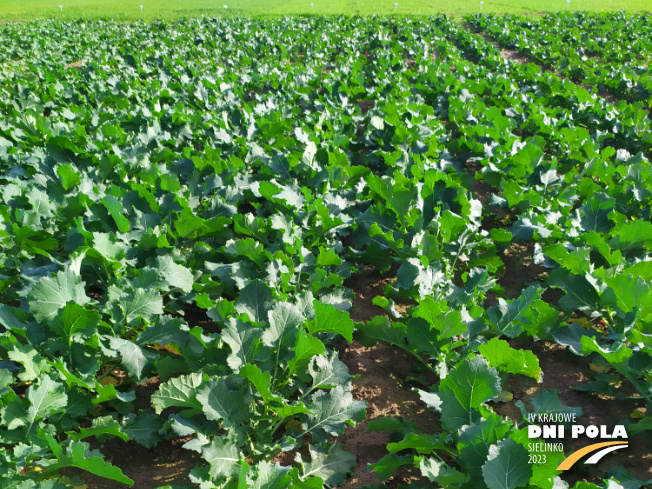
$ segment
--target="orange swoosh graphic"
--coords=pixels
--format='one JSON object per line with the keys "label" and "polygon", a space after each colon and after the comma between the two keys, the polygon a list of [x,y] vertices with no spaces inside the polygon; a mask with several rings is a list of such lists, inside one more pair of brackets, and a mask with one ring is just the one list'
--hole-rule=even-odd
{"label": "orange swoosh graphic", "polygon": [[614,441],[612,442],[604,442],[593,444],[576,451],[564,460],[556,469],[561,471],[570,469],[575,463],[585,455],[598,449],[604,447],[615,445],[627,445],[627,441]]}

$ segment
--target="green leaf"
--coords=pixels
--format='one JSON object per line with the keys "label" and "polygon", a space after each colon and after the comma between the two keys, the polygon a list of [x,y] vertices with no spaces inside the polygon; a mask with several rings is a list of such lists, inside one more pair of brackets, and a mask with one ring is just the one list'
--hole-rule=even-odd
{"label": "green leaf", "polygon": [[27,421],[28,431],[37,419],[42,418],[46,418],[55,413],[65,411],[68,399],[62,384],[53,381],[48,375],[41,377],[39,384],[30,386],[27,391],[27,398],[30,403],[26,416]]}
{"label": "green leaf", "polygon": [[270,288],[260,280],[252,280],[245,288],[240,291],[239,299],[236,303],[236,310],[242,314],[247,314],[252,321],[257,322],[263,321],[267,319],[267,314],[274,302]]}
{"label": "green leaf", "polygon": [[316,355],[320,355],[324,353],[325,347],[323,343],[318,339],[308,334],[303,330],[299,330],[297,334],[296,341],[294,348],[294,357],[288,361],[288,375],[291,376],[305,371],[312,358]]}
{"label": "green leaf", "polygon": [[563,310],[570,312],[577,310],[589,313],[598,303],[599,298],[597,293],[591,284],[583,276],[574,275],[568,271],[560,268],[552,271],[549,277],[549,285],[560,288],[566,293],[559,303]]}
{"label": "green leaf", "polygon": [[60,177],[63,188],[67,191],[77,185],[81,181],[79,173],[75,169],[71,164],[62,164],[57,167],[56,172],[59,177]]}
{"label": "green leaf", "polygon": [[376,316],[365,324],[359,324],[356,331],[355,338],[361,344],[366,347],[374,346],[379,341],[383,341],[401,347],[405,347],[406,335],[404,327],[401,323],[391,323],[387,317],[383,316]]}
{"label": "green leaf", "polygon": [[130,376],[139,383],[144,377],[152,367],[152,361],[156,358],[154,353],[144,349],[132,342],[122,338],[110,337],[110,345],[111,349],[117,352],[121,355],[121,362]]}
{"label": "green leaf", "polygon": [[122,430],[130,439],[147,448],[151,448],[157,445],[162,440],[163,419],[150,411],[140,411],[138,414],[132,413],[125,416],[120,424]]}
{"label": "green leaf", "polygon": [[431,482],[435,482],[442,487],[449,489],[456,489],[462,486],[468,482],[469,476],[464,474],[441,461],[431,458],[424,458],[420,460],[419,465],[422,475],[426,476]]}
{"label": "green leaf", "polygon": [[125,441],[129,440],[128,435],[122,431],[122,428],[119,422],[110,416],[107,415],[92,419],[91,428],[80,428],[78,433],[72,432],[67,432],[76,442],[86,438],[96,436],[102,437],[102,435],[109,435],[121,438]]}
{"label": "green leaf", "polygon": [[130,230],[130,224],[128,219],[122,214],[124,210],[123,204],[115,197],[111,195],[107,195],[100,200],[104,206],[107,210],[113,219],[118,229],[122,233],[128,233]]}
{"label": "green leaf", "polygon": [[230,347],[231,352],[227,358],[227,365],[236,372],[242,365],[253,362],[263,350],[262,336],[263,332],[261,328],[253,328],[247,323],[231,318],[226,328],[222,330],[222,340]]}
{"label": "green leaf", "polygon": [[47,360],[42,357],[31,345],[21,345],[19,346],[15,346],[14,349],[8,352],[8,358],[13,361],[21,364],[24,368],[24,370],[18,374],[18,378],[23,381],[27,382],[36,380],[41,377],[42,372],[49,370],[49,366]]}
{"label": "green leaf", "polygon": [[270,372],[263,372],[258,366],[251,364],[247,364],[239,370],[239,375],[248,379],[266,402],[268,402],[274,399],[279,399],[278,397],[273,395],[270,390],[271,384],[271,376]]}
{"label": "green leaf", "polygon": [[582,347],[582,337],[599,337],[600,333],[592,328],[587,330],[580,324],[574,322],[559,328],[554,331],[553,336],[557,343],[563,346],[568,346],[571,351],[577,355],[584,355]]}
{"label": "green leaf", "polygon": [[109,308],[117,322],[125,322],[130,325],[136,324],[141,317],[146,321],[150,321],[156,317],[163,314],[163,304],[162,297],[157,289],[149,289],[137,288],[134,290],[126,287],[123,289],[117,286],[113,285],[108,289]]}
{"label": "green leaf", "polygon": [[319,247],[319,256],[317,257],[316,264],[317,267],[334,266],[338,266],[342,264],[342,259],[336,254],[335,250],[331,249],[326,249]]}
{"label": "green leaf", "polygon": [[645,431],[652,431],[652,417],[648,416],[635,423],[627,427],[627,431],[629,436],[635,436],[639,433]]}
{"label": "green leaf", "polygon": [[546,255],[558,263],[573,274],[581,276],[591,271],[590,249],[587,247],[577,247],[571,252],[566,249],[562,244],[557,243],[546,247],[543,250]]}
{"label": "green leaf", "polygon": [[161,256],[156,259],[156,267],[161,278],[171,287],[176,287],[187,293],[192,291],[193,281],[193,276],[191,270],[174,262],[173,258],[170,256]]}
{"label": "green leaf", "polygon": [[250,471],[247,479],[250,489],[285,489],[291,484],[291,477],[289,474],[290,468],[282,466],[277,463],[272,464],[268,462],[264,461],[256,464],[256,475],[254,476]]}
{"label": "green leaf", "polygon": [[311,444],[309,447],[310,461],[304,462],[300,453],[297,453],[296,458],[297,463],[301,465],[303,472],[302,479],[306,480],[311,477],[319,477],[324,483],[330,487],[337,487],[345,482],[347,474],[355,467],[356,461],[356,456],[343,450],[338,443],[334,443],[328,448],[320,448]]}
{"label": "green leaf", "polygon": [[503,439],[490,447],[487,461],[482,468],[482,473],[486,484],[489,489],[514,489],[518,487],[525,486],[529,481],[532,474],[532,469],[528,461],[529,453],[525,448],[514,441],[510,439]]}
{"label": "green leaf", "polygon": [[634,220],[623,225],[619,230],[617,235],[610,241],[610,245],[614,248],[620,250],[625,254],[635,253],[641,251],[644,247],[649,250],[652,246],[652,223],[644,220]]}
{"label": "green leaf", "polygon": [[76,303],[67,303],[51,325],[51,329],[61,337],[67,339],[71,340],[76,337],[87,338],[97,332],[97,327],[102,316],[97,311],[89,310],[82,306]]}
{"label": "green leaf", "polygon": [[439,339],[448,339],[462,334],[466,331],[466,327],[462,321],[458,311],[450,310],[445,301],[436,302],[432,296],[428,296],[420,301],[412,316],[425,319],[434,331],[438,331],[438,335]]}
{"label": "green leaf", "polygon": [[54,319],[60,309],[64,308],[68,302],[74,302],[80,305],[86,304],[89,300],[85,293],[84,285],[79,274],[70,269],[66,269],[57,273],[54,278],[48,277],[43,277],[35,284],[31,288],[27,296],[29,303],[30,310],[37,321],[45,321]]}
{"label": "green leaf", "polygon": [[442,424],[447,431],[454,432],[464,425],[471,424],[481,418],[477,409],[485,402],[501,392],[500,379],[496,370],[490,366],[484,358],[478,356],[471,359],[465,359],[457,365],[454,371],[441,380],[439,392],[435,395],[439,397]]}
{"label": "green leaf", "polygon": [[381,458],[378,462],[370,465],[373,469],[378,479],[382,481],[387,479],[395,473],[397,469],[404,465],[412,464],[413,460],[413,456],[408,455],[400,456],[394,453],[389,453]]}
{"label": "green leaf", "polygon": [[632,349],[627,345],[622,343],[616,344],[612,347],[601,347],[597,342],[595,337],[585,337],[581,338],[582,351],[586,354],[597,352],[624,376],[632,381],[629,370],[628,362],[633,353]]}
{"label": "green leaf", "polygon": [[197,394],[196,398],[201,405],[204,413],[209,420],[220,421],[221,419],[223,426],[236,428],[238,423],[249,417],[249,405],[250,401],[249,396],[238,390],[230,390],[223,378],[212,378],[204,384],[202,388]]}
{"label": "green leaf", "polygon": [[510,424],[504,422],[502,418],[495,413],[491,413],[488,417],[466,426],[460,430],[457,444],[457,448],[459,452],[459,461],[468,468],[471,473],[475,475],[480,475],[482,466],[486,461],[489,451],[489,447],[505,436],[508,432],[510,428]]}
{"label": "green leaf", "polygon": [[41,477],[46,477],[57,475],[60,470],[65,467],[75,467],[101,477],[111,479],[130,486],[134,486],[134,481],[125,476],[120,469],[106,462],[100,457],[95,455],[98,453],[90,450],[87,443],[75,441],[69,439],[64,447],[62,446],[50,435],[46,433],[45,438],[58,461],[46,467]]}
{"label": "green leaf", "polygon": [[428,454],[434,452],[437,448],[441,449],[440,443],[442,439],[442,435],[432,435],[412,432],[405,435],[404,439],[399,442],[389,443],[387,446],[387,450],[393,453],[397,453],[403,450],[412,449],[421,454]]}
{"label": "green leaf", "polygon": [[303,425],[303,429],[308,432],[312,433],[314,441],[318,443],[325,441],[328,435],[339,436],[343,434],[347,424],[354,424],[364,420],[366,404],[361,401],[354,401],[351,393],[347,391],[340,385],[327,392],[325,391],[318,391],[312,395],[312,403],[309,410],[316,412],[316,415],[310,417]]}
{"label": "green leaf", "polygon": [[487,309],[487,317],[500,334],[513,338],[517,336],[523,332],[524,326],[528,326],[536,321],[537,312],[533,306],[535,302],[541,298],[540,288],[532,286],[523,291],[518,299],[508,302],[501,298],[498,299],[498,306],[493,306]]}
{"label": "green leaf", "polygon": [[319,354],[312,358],[308,366],[308,370],[313,379],[313,388],[325,388],[334,387],[338,385],[344,385],[355,376],[350,375],[347,367],[344,363],[340,361],[337,352],[332,351],[330,357]]}
{"label": "green leaf", "polygon": [[197,393],[203,382],[202,374],[197,373],[193,373],[188,375],[184,375],[171,379],[167,382],[160,385],[158,391],[153,394],[151,398],[151,403],[156,413],[159,414],[165,409],[173,406],[187,408],[192,412],[202,412],[202,404],[197,398]]}
{"label": "green leaf", "polygon": [[231,477],[237,475],[240,469],[240,451],[236,445],[232,442],[219,436],[215,436],[210,445],[206,446],[202,449],[202,457],[210,464],[209,475],[214,479],[220,476]]}
{"label": "green leaf", "polygon": [[304,319],[300,311],[297,306],[286,302],[276,302],[268,315],[269,326],[263,333],[262,338],[264,345],[281,349],[289,343],[294,343],[297,333]]}
{"label": "green leaf", "polygon": [[486,343],[479,346],[479,351],[484,358],[488,361],[491,366],[501,371],[514,374],[520,374],[528,376],[538,381],[541,376],[541,370],[538,359],[531,351],[525,350],[518,350],[511,348],[507,342],[497,338],[493,338]]}
{"label": "green leaf", "polygon": [[338,334],[345,338],[349,343],[353,341],[354,323],[351,319],[348,312],[339,310],[330,304],[325,304],[316,300],[313,302],[314,310],[314,318],[306,323],[306,327],[311,334],[324,333],[329,333]]}

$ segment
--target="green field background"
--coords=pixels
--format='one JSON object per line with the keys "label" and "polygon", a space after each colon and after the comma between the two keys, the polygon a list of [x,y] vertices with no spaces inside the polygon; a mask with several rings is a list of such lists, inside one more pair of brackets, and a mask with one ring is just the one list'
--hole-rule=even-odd
{"label": "green field background", "polygon": [[[479,0],[458,0],[430,1],[408,0],[172,0],[58,0],[51,1],[34,0],[0,0],[0,19],[25,20],[36,18],[82,19],[149,20],[156,18],[169,18],[226,15],[247,16],[320,15],[368,15],[372,14],[391,15],[429,15],[441,12],[458,17],[475,12],[537,14],[545,11],[576,10],[601,11],[622,9],[630,12],[652,10],[652,0],[570,0],[569,4],[564,0],[485,0],[482,6]],[[139,7],[142,3],[143,7],[142,15]],[[314,8],[309,4],[314,1]]]}

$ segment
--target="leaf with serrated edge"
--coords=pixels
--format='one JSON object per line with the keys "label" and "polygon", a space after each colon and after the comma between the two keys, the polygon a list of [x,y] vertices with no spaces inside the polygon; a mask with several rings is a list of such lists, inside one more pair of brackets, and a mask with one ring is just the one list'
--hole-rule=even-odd
{"label": "leaf with serrated edge", "polygon": [[339,444],[332,444],[328,450],[311,445],[309,447],[310,461],[305,463],[298,452],[295,460],[303,467],[303,474],[301,478],[304,480],[314,476],[321,478],[325,484],[331,487],[336,487],[345,482],[347,474],[355,467],[356,461],[356,456],[343,450]]}
{"label": "leaf with serrated edge", "polygon": [[202,375],[198,373],[194,373],[187,375],[183,375],[172,379],[160,385],[158,391],[153,394],[151,398],[151,403],[156,413],[159,414],[165,409],[171,406],[188,408],[196,412],[201,412],[202,408],[202,404],[197,399],[197,392],[203,381]]}

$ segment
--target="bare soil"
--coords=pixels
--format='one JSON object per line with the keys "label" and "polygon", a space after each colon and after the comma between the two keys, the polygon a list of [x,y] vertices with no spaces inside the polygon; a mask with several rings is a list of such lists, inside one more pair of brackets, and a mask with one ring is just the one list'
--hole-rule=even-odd
{"label": "bare soil", "polygon": [[[379,432],[365,432],[369,420],[384,417],[400,417],[414,422],[422,433],[434,433],[440,430],[439,418],[437,414],[426,409],[408,380],[416,361],[412,356],[398,348],[383,343],[367,348],[354,341],[351,345],[342,341],[336,345],[341,359],[348,367],[352,374],[361,376],[353,381],[354,388],[353,395],[355,399],[364,401],[368,404],[366,420],[359,424],[354,428],[349,427],[341,440],[344,449],[358,456],[356,470],[341,489],[355,489],[370,484],[376,484],[380,482],[373,471],[368,471],[368,464],[376,462],[387,454],[386,445],[390,442],[389,433]],[[374,297],[383,293],[386,286],[394,281],[394,270],[382,275],[369,267],[347,281],[347,285],[353,288],[354,298],[351,318],[357,322],[365,322],[379,315],[386,315],[385,311],[372,303]],[[384,482],[385,487],[392,489],[412,481],[428,482],[410,467],[401,467],[395,475]],[[396,306],[404,312],[404,306]],[[427,379],[434,383],[435,379]]]}

